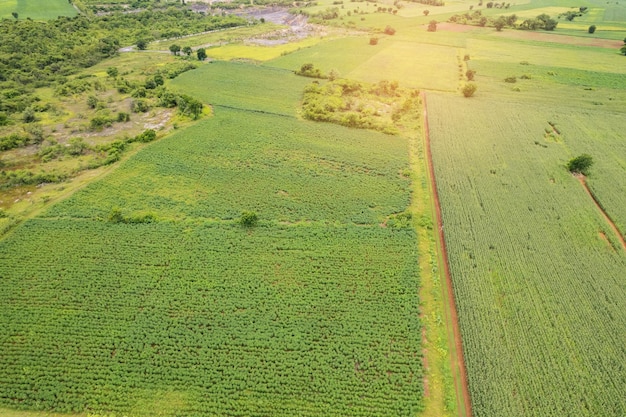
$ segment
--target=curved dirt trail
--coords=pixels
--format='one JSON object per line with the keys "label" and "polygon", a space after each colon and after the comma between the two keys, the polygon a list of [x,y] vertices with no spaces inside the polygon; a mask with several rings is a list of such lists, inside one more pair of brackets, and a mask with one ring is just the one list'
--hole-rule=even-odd
{"label": "curved dirt trail", "polygon": [[452,331],[454,340],[450,340],[451,349],[453,346],[456,354],[451,354],[451,366],[457,398],[459,416],[472,417],[471,404],[463,354],[461,337],[453,290],[453,286],[450,273],[447,253],[443,230],[440,202],[439,201],[431,152],[427,110],[426,93],[422,91],[421,95],[424,108],[423,118],[424,122],[424,132],[427,161],[431,185],[436,218],[437,231],[441,255],[442,259],[447,290],[447,294],[444,294],[448,300],[449,308],[448,326],[452,327]]}
{"label": "curved dirt trail", "polygon": [[597,199],[588,186],[584,175],[577,175],[577,177],[587,194],[589,195],[607,223],[616,235],[620,242],[624,250],[626,250],[626,241],[624,236],[613,221],[602,207]]}

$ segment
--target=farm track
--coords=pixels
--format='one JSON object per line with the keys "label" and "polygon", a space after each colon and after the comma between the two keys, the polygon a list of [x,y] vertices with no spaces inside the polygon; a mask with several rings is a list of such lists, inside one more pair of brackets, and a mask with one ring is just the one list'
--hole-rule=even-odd
{"label": "farm track", "polygon": [[440,204],[437,191],[435,175],[430,144],[426,93],[422,91],[421,95],[424,108],[423,112],[424,124],[423,123],[427,161],[436,219],[437,230],[439,245],[444,271],[447,293],[443,296],[448,299],[449,307],[449,314],[446,310],[447,325],[451,328],[454,340],[449,340],[450,348],[454,350],[456,354],[451,354],[451,366],[457,398],[459,416],[468,417],[472,416],[471,406],[466,371],[463,354],[461,337],[455,301],[453,291],[453,285],[449,268],[448,258],[444,236]]}
{"label": "farm track", "polygon": [[590,189],[586,181],[586,177],[583,175],[576,175],[579,181],[588,195],[589,195],[598,209],[609,226],[614,232],[621,243],[624,250],[626,250],[626,241],[624,238],[624,236],[616,225],[603,208],[600,203],[596,197]]}

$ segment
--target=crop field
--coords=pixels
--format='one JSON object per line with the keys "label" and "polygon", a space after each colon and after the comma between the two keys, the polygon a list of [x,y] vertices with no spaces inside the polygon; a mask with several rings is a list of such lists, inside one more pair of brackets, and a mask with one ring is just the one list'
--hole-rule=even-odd
{"label": "crop field", "polygon": [[12,13],[17,12],[20,19],[30,18],[36,20],[42,20],[53,19],[59,16],[75,16],[77,13],[70,3],[65,0],[0,0],[0,18],[9,18],[13,19]]}
{"label": "crop field", "polygon": [[301,67],[301,63],[291,71],[274,68],[263,67],[251,64],[241,63],[212,62],[205,65],[197,71],[188,72],[175,79],[172,85],[175,89],[191,94],[197,95],[202,100],[213,105],[225,106],[240,109],[279,114],[294,117],[297,111],[304,87],[311,79],[294,75],[292,71]]}
{"label": "crop field", "polygon": [[[139,415],[239,415],[243,414],[364,416],[393,414],[409,416],[420,407],[422,384],[414,235],[408,231],[346,225],[338,228],[285,226],[260,227],[250,232],[237,225],[181,225],[171,224],[121,225],[69,219],[29,221],[1,246],[3,287],[0,319],[2,327],[0,366],[0,402],[10,406],[54,409],[58,411],[104,410]],[[35,248],[47,248],[35,263],[27,260]]]}
{"label": "crop field", "polygon": [[[179,77],[174,86],[183,92],[197,95],[214,106],[214,115],[146,147],[109,174],[22,224],[0,242],[0,275],[4,287],[0,299],[0,405],[7,407],[139,416],[229,415],[324,416],[412,416],[424,407],[417,236],[412,226],[380,226],[390,217],[407,209],[410,195],[408,140],[402,137],[299,120],[295,115],[302,87],[311,81],[282,69],[216,62]],[[243,211],[254,211],[260,217],[256,227],[244,228],[238,221]],[[149,221],[138,224],[110,220],[116,208],[126,220],[150,214]],[[31,256],[45,247],[45,255]]]}
{"label": "crop field", "polygon": [[[626,255],[616,237],[577,181],[563,168],[566,160],[582,151],[592,152],[598,164],[590,178],[598,197],[614,217],[623,219],[626,188],[623,161],[625,149],[611,116],[594,113],[576,123],[566,107],[557,112],[551,108],[508,103],[496,107],[490,99],[468,101],[443,95],[430,95],[428,105],[434,159],[466,358],[473,409],[476,416],[517,415],[557,416],[574,414],[582,416],[620,416],[626,409],[626,402],[620,392],[626,384],[623,364],[626,359],[624,332],[626,314],[623,308],[626,292],[622,279],[626,274]],[[558,126],[563,126],[563,144],[544,141],[542,128],[548,125],[547,115],[558,118]],[[582,134],[598,129],[591,138]]]}

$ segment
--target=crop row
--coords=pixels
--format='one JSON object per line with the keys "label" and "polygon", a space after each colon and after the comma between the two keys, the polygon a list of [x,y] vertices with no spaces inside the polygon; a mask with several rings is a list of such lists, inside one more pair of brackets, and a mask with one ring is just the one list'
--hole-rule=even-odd
{"label": "crop row", "polygon": [[[570,156],[567,147],[580,148],[580,133],[563,127],[565,145],[553,142],[538,146],[547,113],[554,112],[535,103],[530,107],[523,103],[494,106],[486,101],[473,100],[470,106],[466,101],[431,94],[429,98],[429,116],[433,154],[442,209],[444,227],[468,373],[473,412],[477,416],[622,416],[626,411],[626,403],[621,392],[626,384],[625,362],[626,292],[622,277],[626,276],[626,256],[610,244],[611,237],[605,222],[576,179],[563,166]],[[610,147],[605,147],[605,161],[617,160]],[[454,114],[471,114],[466,118],[456,118]],[[599,181],[607,173],[595,172]]]}
{"label": "crop row", "polygon": [[396,230],[374,227],[308,227],[288,226],[247,230],[235,225],[192,226],[163,223],[132,225],[86,221],[41,219],[28,221],[0,245],[0,273],[4,290],[0,296],[0,403],[6,406],[74,411],[127,412],[159,391],[183,393],[186,399],[178,411],[186,415],[320,415],[383,416],[394,410],[401,416],[421,408],[422,382],[417,269],[414,234],[409,230]]}

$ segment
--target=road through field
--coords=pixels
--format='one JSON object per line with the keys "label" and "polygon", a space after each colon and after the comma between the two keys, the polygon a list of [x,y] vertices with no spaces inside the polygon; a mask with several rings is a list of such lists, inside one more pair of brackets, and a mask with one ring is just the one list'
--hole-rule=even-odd
{"label": "road through field", "polygon": [[449,339],[450,348],[452,351],[450,357],[452,362],[451,366],[457,398],[459,416],[470,417],[472,416],[471,406],[462,346],[459,324],[453,290],[453,286],[450,273],[442,222],[441,209],[437,189],[430,144],[426,93],[422,91],[421,95],[423,104],[423,117],[424,121],[423,126],[427,161],[436,219],[437,233],[442,263],[444,271],[447,293],[443,296],[448,299],[449,307],[447,315],[447,325],[452,331],[453,338]]}

